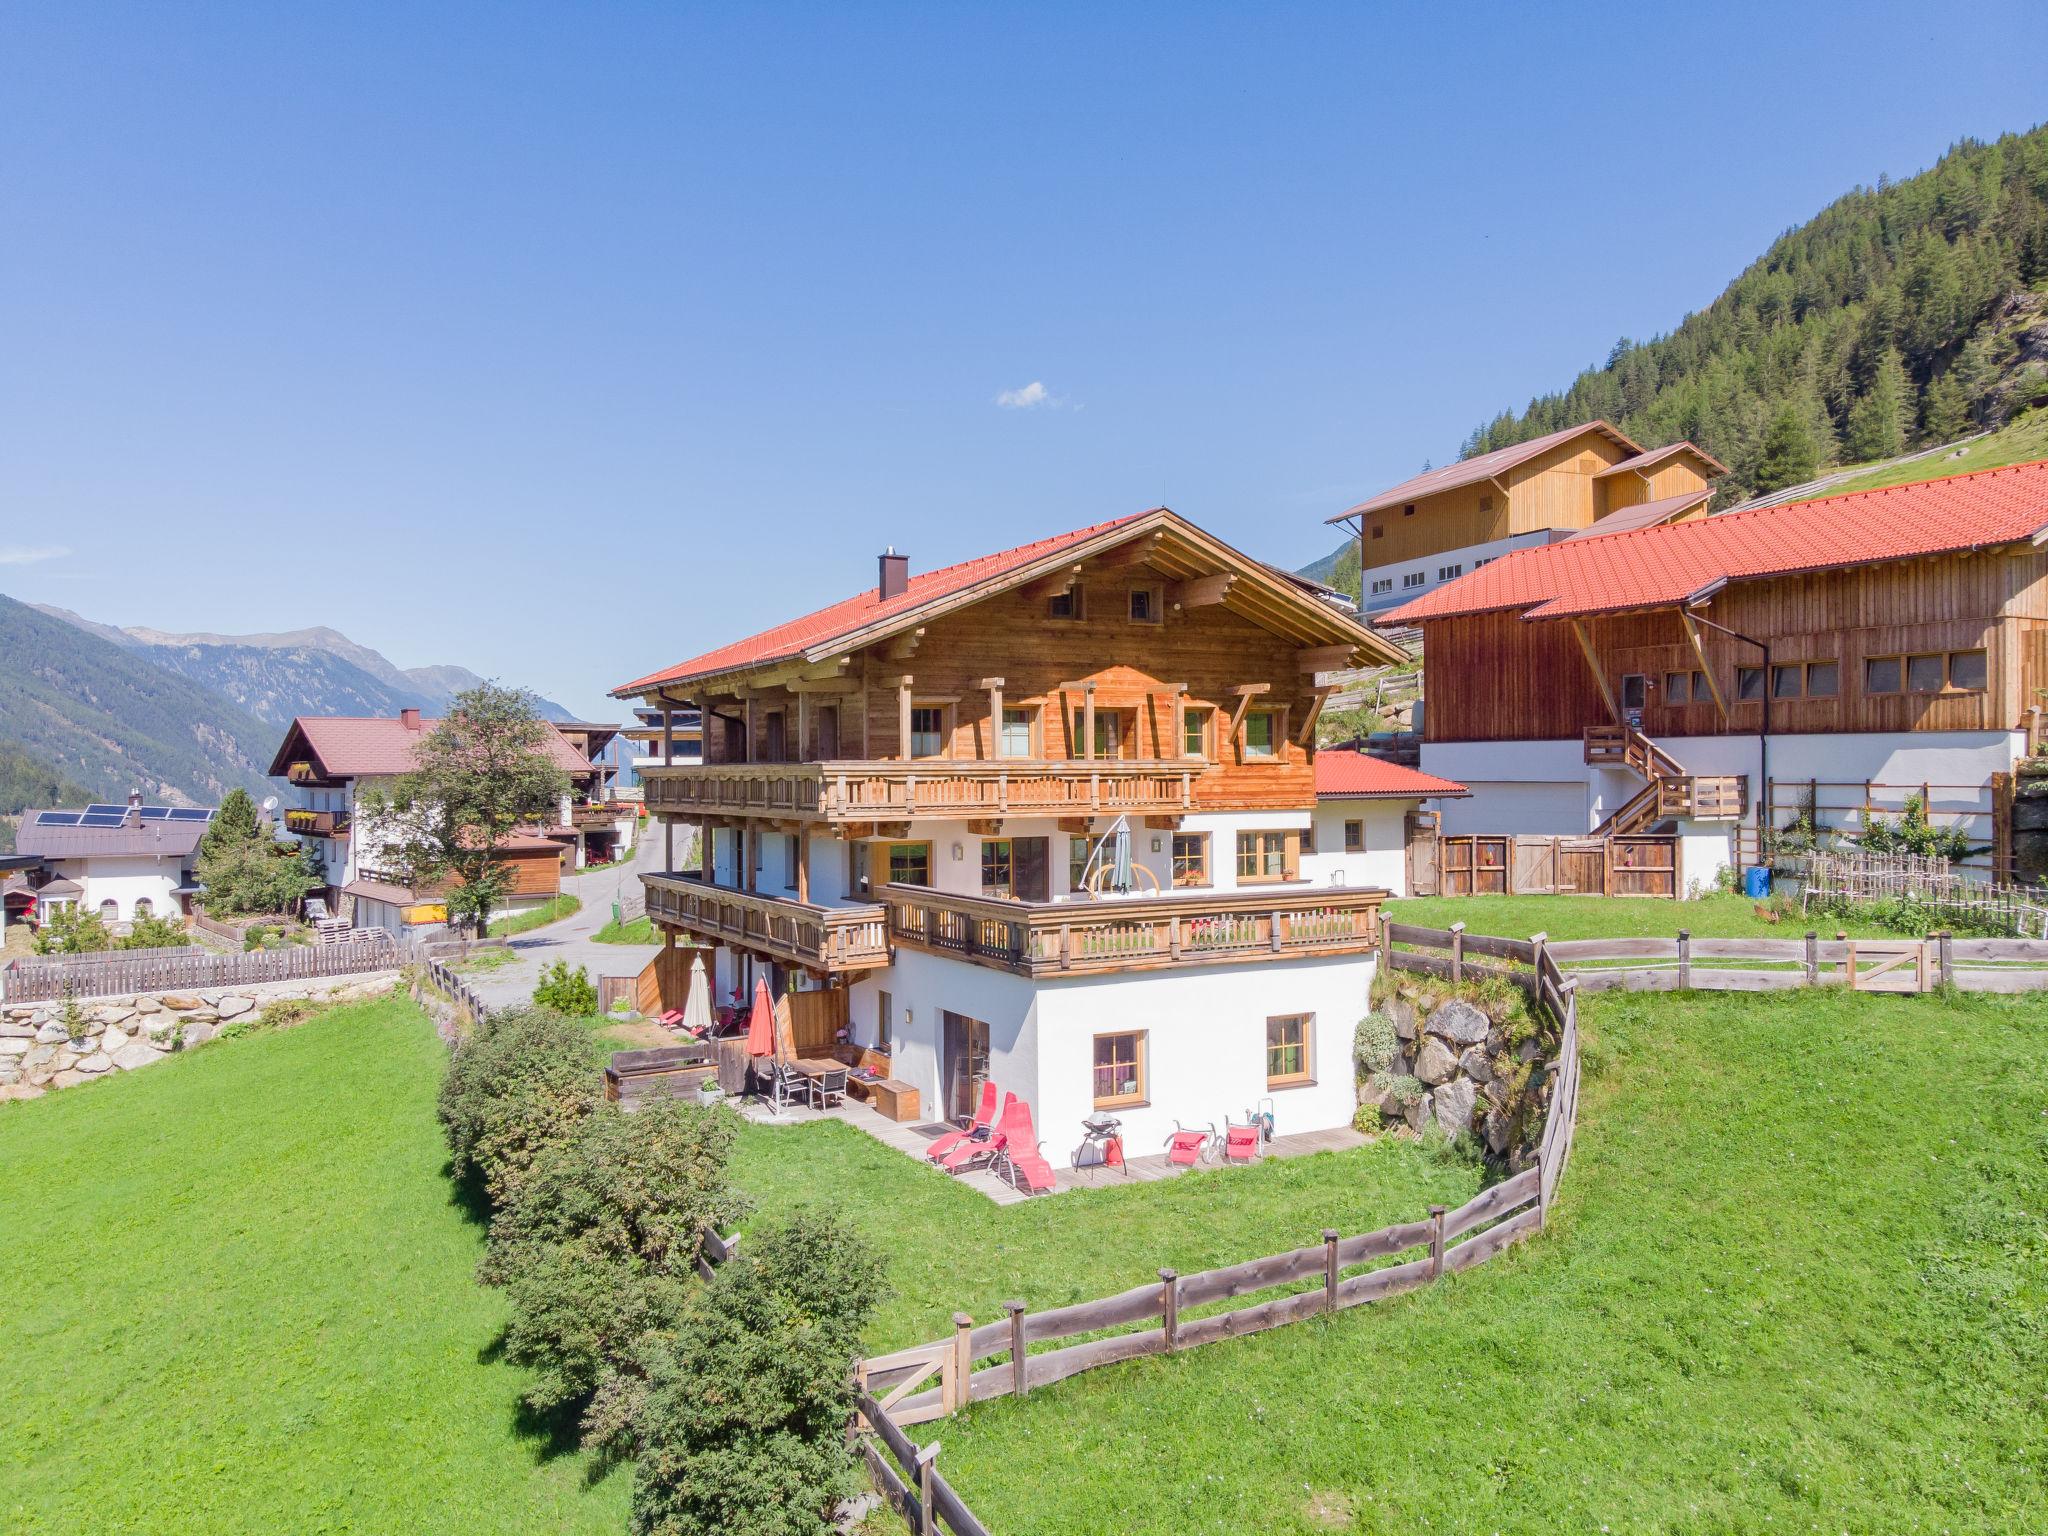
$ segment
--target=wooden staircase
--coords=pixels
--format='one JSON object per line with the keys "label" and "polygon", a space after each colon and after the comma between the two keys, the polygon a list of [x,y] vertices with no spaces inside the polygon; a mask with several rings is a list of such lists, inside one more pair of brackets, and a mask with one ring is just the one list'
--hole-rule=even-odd
{"label": "wooden staircase", "polygon": [[1689,774],[1679,762],[1641,732],[1628,726],[1590,726],[1584,735],[1584,761],[1591,766],[1626,768],[1645,780],[1645,786],[1593,829],[1593,837],[1627,836],[1640,833],[1663,822],[1675,820],[1738,820],[1745,813],[1746,777],[1735,775],[1702,776]]}

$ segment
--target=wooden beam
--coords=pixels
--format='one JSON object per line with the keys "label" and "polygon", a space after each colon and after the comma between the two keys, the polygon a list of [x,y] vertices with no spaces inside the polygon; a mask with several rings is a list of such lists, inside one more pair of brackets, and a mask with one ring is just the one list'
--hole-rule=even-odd
{"label": "wooden beam", "polygon": [[1177,609],[1196,608],[1221,604],[1239,579],[1236,572],[1225,572],[1190,579],[1170,584],[1166,594],[1166,603]]}
{"label": "wooden beam", "polygon": [[1334,684],[1316,688],[1313,701],[1305,714],[1298,739],[1298,744],[1306,748],[1311,742],[1319,718],[1335,689]]}
{"label": "wooden beam", "polygon": [[1001,756],[1000,747],[1004,709],[1003,699],[1005,679],[1001,677],[981,678],[977,686],[987,691],[989,698],[990,735],[986,755],[990,760]]}
{"label": "wooden beam", "polygon": [[1163,541],[1163,533],[1155,532],[1112,549],[1097,557],[1095,564],[1101,569],[1121,569],[1149,563],[1156,555]]}
{"label": "wooden beam", "polygon": [[809,866],[812,834],[810,825],[806,822],[797,833],[796,866],[796,898],[798,902],[806,905],[810,902]]}
{"label": "wooden beam", "polygon": [[898,697],[898,724],[899,730],[898,759],[906,761],[911,759],[912,697],[912,678],[908,675],[903,675],[895,679]]}
{"label": "wooden beam", "polygon": [[847,677],[834,677],[814,679],[797,678],[784,685],[793,694],[845,695],[858,692],[861,686],[858,679]]}
{"label": "wooden beam", "polygon": [[1242,724],[1253,697],[1268,691],[1269,685],[1264,684],[1238,685],[1234,691],[1237,696],[1237,702],[1232,713],[1227,741],[1233,745],[1237,743]]}
{"label": "wooden beam", "polygon": [[1071,591],[1083,567],[1076,563],[1026,584],[1019,588],[1020,595],[1029,600],[1042,600]]}
{"label": "wooden beam", "polygon": [[1582,622],[1572,618],[1570,625],[1608,709],[1613,723],[1622,724],[1623,718],[1612,691]]}
{"label": "wooden beam", "polygon": [[1300,672],[1307,674],[1350,668],[1355,648],[1347,644],[1314,648],[1306,648],[1297,652],[1297,664]]}
{"label": "wooden beam", "polygon": [[885,660],[900,661],[911,659],[916,653],[926,632],[924,626],[919,626],[897,637],[889,643],[885,651]]}
{"label": "wooden beam", "polygon": [[[1729,722],[1729,710],[1714,672],[1706,656],[1701,635],[1689,612],[1681,608],[1680,616],[1689,641],[1698,661],[1724,725]],[[1770,682],[1766,679],[1767,688]]]}

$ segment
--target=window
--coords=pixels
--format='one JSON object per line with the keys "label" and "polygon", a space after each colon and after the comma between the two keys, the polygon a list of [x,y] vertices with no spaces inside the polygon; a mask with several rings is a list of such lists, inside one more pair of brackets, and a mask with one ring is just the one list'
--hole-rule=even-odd
{"label": "window", "polygon": [[138,921],[150,919],[153,915],[153,904],[149,897],[140,897],[134,902],[132,916]]}
{"label": "window", "polygon": [[1390,592],[1394,586],[1391,578],[1375,578],[1371,585],[1371,593],[1375,595]]}
{"label": "window", "polygon": [[1476,570],[1491,562],[1495,557],[1482,557],[1474,560],[1473,565],[1474,569]]}
{"label": "window", "polygon": [[1237,836],[1237,877],[1242,882],[1276,882],[1289,878],[1288,831],[1241,831]]}
{"label": "window", "polygon": [[981,847],[981,888],[983,896],[1008,897],[1014,894],[1012,843],[1005,839],[983,840]]}
{"label": "window", "polygon": [[1301,853],[1312,855],[1317,851],[1316,832],[1312,819],[1310,824],[1301,830],[1299,847]]}
{"label": "window", "polygon": [[1275,718],[1273,710],[1255,709],[1247,712],[1244,723],[1245,756],[1250,757],[1271,757],[1275,755]]}
{"label": "window", "polygon": [[1839,692],[1839,665],[1833,662],[1809,663],[1805,670],[1805,690],[1808,697],[1836,697]]}
{"label": "window", "polygon": [[1621,680],[1621,705],[1626,710],[1641,710],[1646,704],[1647,678],[1642,674],[1625,674]]}
{"label": "window", "polygon": [[1128,592],[1128,614],[1131,621],[1138,623],[1159,623],[1161,618],[1160,598],[1158,589],[1151,587],[1135,587]]}
{"label": "window", "polygon": [[1944,657],[1938,654],[1908,656],[1906,670],[1908,690],[1912,692],[1940,692],[1943,686],[1945,672]]}
{"label": "window", "polygon": [[1482,513],[1490,513],[1493,509],[1493,496],[1489,493],[1480,495],[1477,509]]}
{"label": "window", "polygon": [[99,914],[102,920],[110,923],[118,919],[118,905],[112,898],[106,898],[99,905]]}
{"label": "window", "polygon": [[1364,847],[1363,820],[1347,819],[1343,825],[1343,846],[1347,853],[1363,852]]}
{"label": "window", "polygon": [[1029,758],[1033,756],[1033,711],[1028,709],[1004,707],[997,756],[1005,758]]}
{"label": "window", "polygon": [[1066,592],[1054,595],[1048,599],[1048,616],[1055,620],[1078,621],[1084,617],[1085,608],[1082,589],[1078,584]]}
{"label": "window", "polygon": [[1706,674],[1698,670],[1691,672],[1691,681],[1690,696],[1693,702],[1704,702],[1710,699],[1711,695]]}
{"label": "window", "polygon": [[1900,659],[1896,657],[1872,658],[1866,659],[1864,691],[1870,694],[1894,694],[1901,690],[1902,672]]}
{"label": "window", "polygon": [[893,1027],[893,995],[888,991],[879,991],[878,996],[877,1019],[877,1050],[884,1054],[890,1053]]}
{"label": "window", "polygon": [[1438,567],[1437,579],[1441,581],[1451,580],[1461,575],[1463,571],[1463,566],[1461,562]]}
{"label": "window", "polygon": [[1982,691],[1988,686],[1987,655],[1982,649],[1956,652],[1867,658],[1865,665],[1865,693],[1879,694],[1906,691],[1917,693],[1938,693],[1948,691]]}
{"label": "window", "polygon": [[1688,702],[1688,674],[1681,671],[1664,673],[1664,686],[1665,704],[1670,705],[1681,705]]}
{"label": "window", "polygon": [[1174,833],[1172,840],[1172,884],[1176,887],[1203,887],[1210,883],[1208,868],[1209,836],[1202,833]]}
{"label": "window", "polygon": [[914,758],[929,758],[941,756],[943,749],[945,711],[941,706],[921,706],[910,709],[911,738],[910,743],[910,756]]}
{"label": "window", "polygon": [[1988,681],[1986,652],[1981,649],[1951,653],[1948,658],[1948,682],[1952,689],[1975,691],[1985,690]]}
{"label": "window", "polygon": [[1087,865],[1093,849],[1093,839],[1088,837],[1071,837],[1069,841],[1069,889],[1076,892],[1085,890],[1085,878]]}
{"label": "window", "polygon": [[[1126,730],[1124,711],[1097,708],[1094,714],[1093,756],[1102,759],[1114,759],[1121,756]],[[1069,724],[1069,735],[1078,756],[1086,734],[1086,714],[1077,708],[1072,713]]]}
{"label": "window", "polygon": [[1403,574],[1402,581],[1403,589],[1411,589],[1424,585],[1427,579],[1426,572],[1422,571],[1415,571]]}
{"label": "window", "polygon": [[1801,695],[1803,683],[1803,667],[1798,664],[1773,665],[1771,689],[1773,698],[1795,698]]}
{"label": "window", "polygon": [[1377,539],[1384,537],[1385,531],[1384,525],[1375,525],[1371,531],[1372,538]]}
{"label": "window", "polygon": [[1403,517],[1409,517],[1415,516],[1416,508],[1414,504],[1405,504],[1403,508]]}
{"label": "window", "polygon": [[920,886],[930,886],[930,843],[897,843],[888,845],[887,864],[889,881],[893,883]]}
{"label": "window", "polygon": [[1764,675],[1761,667],[1738,667],[1736,677],[1736,695],[1738,700],[1761,700],[1764,696]]}
{"label": "window", "polygon": [[1313,1015],[1292,1015],[1267,1019],[1266,1024],[1266,1052],[1268,1088],[1309,1085],[1312,1081],[1312,1051]]}
{"label": "window", "polygon": [[1184,710],[1182,754],[1189,757],[1204,758],[1208,756],[1208,735],[1212,711],[1206,708],[1188,708]]}
{"label": "window", "polygon": [[1146,1034],[1141,1031],[1094,1036],[1093,1073],[1093,1105],[1099,1109],[1136,1105],[1144,1101]]}

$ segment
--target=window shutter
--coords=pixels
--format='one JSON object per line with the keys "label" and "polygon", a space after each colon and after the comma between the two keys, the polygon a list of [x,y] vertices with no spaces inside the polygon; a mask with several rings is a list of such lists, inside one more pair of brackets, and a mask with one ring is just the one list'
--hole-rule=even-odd
{"label": "window shutter", "polygon": [[1283,857],[1284,876],[1288,881],[1298,880],[1302,837],[1301,833],[1298,829],[1288,831],[1285,835]]}

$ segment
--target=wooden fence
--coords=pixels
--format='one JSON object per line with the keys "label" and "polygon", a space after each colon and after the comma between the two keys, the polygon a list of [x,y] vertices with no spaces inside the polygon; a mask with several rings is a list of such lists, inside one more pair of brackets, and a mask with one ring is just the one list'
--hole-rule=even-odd
{"label": "wooden fence", "polygon": [[0,997],[9,1002],[49,1001],[69,996],[86,997],[242,986],[389,970],[400,964],[398,947],[388,932],[366,931],[343,943],[222,954],[195,947],[119,950],[83,955],[16,959],[0,969]]}
{"label": "wooden fence", "polygon": [[1436,863],[1439,894],[1454,896],[1485,894],[1576,894],[1675,897],[1681,894],[1677,837],[1667,835],[1566,836],[1473,834],[1438,837]]}
{"label": "wooden fence", "polygon": [[1850,986],[1853,990],[1915,992],[1950,984],[1961,990],[2008,993],[2048,989],[2048,939],[1966,939],[1939,932],[1920,939],[1823,939],[1811,931],[1798,938],[1697,939],[1682,931],[1673,938],[1634,938],[1552,941],[1549,947],[1559,964],[1575,976],[1581,992],[1682,990],[1763,991],[1815,986]]}
{"label": "wooden fence", "polygon": [[448,999],[455,1010],[457,1022],[471,1028],[487,1019],[488,1010],[481,997],[467,981],[436,957],[422,955],[416,963],[420,966],[423,981]]}
{"label": "wooden fence", "polygon": [[1946,859],[1900,854],[1825,850],[1806,854],[1802,867],[1802,911],[1818,900],[1848,905],[1899,900],[1909,901],[1949,920],[2006,927],[2013,934],[2048,938],[2048,906],[2042,905],[2040,889],[2000,885],[1963,874]]}
{"label": "wooden fence", "polygon": [[[895,1459],[893,1467],[866,1441],[863,1450],[878,1487],[915,1531],[946,1529],[967,1536],[984,1530],[936,1471],[934,1446],[918,1448],[901,1427],[946,1417],[975,1402],[1042,1389],[1075,1374],[1142,1356],[1180,1351],[1397,1296],[1479,1264],[1541,1230],[1570,1152],[1581,1071],[1574,981],[1560,972],[1541,938],[1519,941],[1385,924],[1407,948],[1384,951],[1393,967],[1435,975],[1494,974],[1513,976],[1559,1032],[1548,1113],[1534,1164],[1453,1209],[1433,1205],[1423,1218],[1348,1237],[1326,1228],[1317,1243],[1190,1276],[1162,1267],[1157,1279],[1105,1298],[1034,1312],[1021,1300],[1004,1303],[1005,1318],[978,1326],[968,1314],[956,1312],[951,1336],[856,1363],[861,1423]],[[1288,1287],[1303,1287],[1249,1306],[1189,1317],[1217,1303]],[[1525,967],[1464,960],[1466,950]],[[1034,1354],[1032,1346],[1078,1340]]]}

